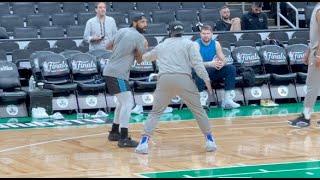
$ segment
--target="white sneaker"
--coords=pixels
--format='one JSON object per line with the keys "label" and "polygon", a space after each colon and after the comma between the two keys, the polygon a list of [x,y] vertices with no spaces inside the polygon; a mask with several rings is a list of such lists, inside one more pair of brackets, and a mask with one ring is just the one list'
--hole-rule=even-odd
{"label": "white sneaker", "polygon": [[200,91],[200,101],[202,106],[207,106],[208,94],[206,91],[202,91],[201,93]]}
{"label": "white sneaker", "polygon": [[95,115],[91,116],[94,118],[105,118],[109,116],[108,114],[101,110],[100,110],[98,111],[97,111]]}
{"label": "white sneaker", "polygon": [[44,108],[38,107],[36,108],[32,108],[32,118],[38,119],[49,118],[49,116]]}
{"label": "white sneaker", "polygon": [[59,112],[57,112],[55,113],[49,117],[55,120],[63,120],[64,118],[62,114]]}
{"label": "white sneaker", "polygon": [[237,103],[232,100],[224,100],[226,101],[222,101],[221,107],[224,109],[230,109],[239,108],[240,106],[241,105]]}
{"label": "white sneaker", "polygon": [[147,136],[142,136],[142,137],[138,146],[136,147],[135,152],[139,154],[148,154],[148,143],[149,137]]}
{"label": "white sneaker", "polygon": [[137,105],[133,108],[135,109],[132,109],[131,113],[136,114],[142,114],[143,112],[143,106],[141,105]]}
{"label": "white sneaker", "polygon": [[212,152],[216,151],[217,147],[217,145],[216,145],[214,137],[210,134],[206,136],[206,148],[207,152]]}
{"label": "white sneaker", "polygon": [[172,107],[167,107],[163,113],[170,113],[174,110],[173,109]]}

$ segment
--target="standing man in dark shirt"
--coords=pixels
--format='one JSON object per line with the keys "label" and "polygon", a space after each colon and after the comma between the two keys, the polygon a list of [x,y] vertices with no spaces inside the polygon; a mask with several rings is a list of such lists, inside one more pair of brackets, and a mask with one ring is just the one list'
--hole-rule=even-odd
{"label": "standing man in dark shirt", "polygon": [[241,27],[240,18],[236,17],[232,19],[230,17],[230,10],[228,6],[223,6],[220,10],[220,14],[221,18],[216,23],[216,31],[241,31]]}
{"label": "standing man in dark shirt", "polygon": [[263,2],[253,2],[251,9],[248,13],[244,14],[241,18],[241,29],[244,30],[257,30],[268,29],[268,26],[267,15],[264,13],[262,11]]}

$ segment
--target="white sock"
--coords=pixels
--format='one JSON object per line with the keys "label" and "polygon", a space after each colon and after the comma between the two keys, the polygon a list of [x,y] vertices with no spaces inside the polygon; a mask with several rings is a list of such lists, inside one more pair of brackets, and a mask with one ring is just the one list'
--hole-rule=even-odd
{"label": "white sock", "polygon": [[231,97],[231,90],[227,90],[226,92],[225,90],[225,94],[224,97],[225,101],[233,101]]}
{"label": "white sock", "polygon": [[303,111],[303,113],[306,119],[310,119],[311,117],[311,108],[309,108],[305,107]]}

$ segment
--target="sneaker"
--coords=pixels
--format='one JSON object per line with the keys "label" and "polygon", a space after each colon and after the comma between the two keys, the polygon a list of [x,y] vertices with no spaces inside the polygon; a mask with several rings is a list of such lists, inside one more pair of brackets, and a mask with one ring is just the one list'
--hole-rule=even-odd
{"label": "sneaker", "polygon": [[226,101],[222,101],[221,106],[223,109],[230,109],[239,108],[240,106],[241,105],[237,103],[232,100],[228,100]]}
{"label": "sneaker", "polygon": [[118,141],[120,138],[120,133],[118,132],[114,132],[110,131],[108,136],[108,140],[111,141]]}
{"label": "sneaker", "polygon": [[136,114],[142,114],[143,112],[143,106],[141,105],[137,105],[133,108],[135,109],[132,109],[131,113]]}
{"label": "sneaker", "polygon": [[128,137],[124,139],[122,139],[120,138],[118,142],[118,146],[122,148],[127,147],[137,147],[139,143],[137,141],[133,140],[129,137]]}
{"label": "sneaker", "polygon": [[207,102],[208,98],[208,94],[207,91],[203,91],[199,93],[200,95],[200,102],[202,106],[208,106]]}
{"label": "sneaker", "polygon": [[138,146],[136,147],[135,152],[139,154],[148,154],[148,143],[149,137],[147,136],[142,136],[142,137]]}
{"label": "sneaker", "polygon": [[49,118],[49,116],[44,108],[40,107],[36,107],[38,108],[32,108],[32,118],[36,119],[40,119]]}
{"label": "sneaker", "polygon": [[302,128],[310,126],[310,119],[307,119],[305,118],[303,112],[299,117],[293,120],[290,120],[288,121],[289,125],[293,126],[294,127]]}
{"label": "sneaker", "polygon": [[97,111],[95,115],[91,116],[94,118],[107,118],[109,115],[103,111],[102,110],[98,110],[100,111]]}
{"label": "sneaker", "polygon": [[206,148],[207,152],[212,152],[216,151],[217,147],[217,146],[215,142],[214,137],[210,134],[209,133],[206,137]]}
{"label": "sneaker", "polygon": [[163,113],[170,113],[174,110],[173,109],[172,107],[167,107]]}
{"label": "sneaker", "polygon": [[270,99],[268,99],[262,100],[264,99],[260,100],[260,105],[264,107],[276,107],[280,105],[276,103]]}

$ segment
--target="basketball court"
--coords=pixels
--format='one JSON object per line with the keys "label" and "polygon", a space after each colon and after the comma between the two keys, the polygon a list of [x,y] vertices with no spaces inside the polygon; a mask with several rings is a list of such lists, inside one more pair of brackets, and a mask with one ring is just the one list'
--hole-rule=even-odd
{"label": "basketball court", "polygon": [[[117,143],[108,141],[106,136],[111,127],[112,113],[108,120],[96,119],[76,119],[75,115],[67,116],[66,120],[58,122],[34,122],[27,118],[7,119],[2,119],[1,125],[0,158],[0,171],[1,177],[182,177],[187,178],[202,177],[319,177],[320,161],[320,140],[318,134],[319,129],[315,124],[315,120],[310,128],[302,129],[296,129],[288,126],[287,120],[296,117],[301,110],[302,103],[295,104],[282,104],[278,107],[270,108],[265,108],[258,106],[244,106],[239,109],[225,111],[219,108],[212,108],[209,114],[210,120],[217,143],[219,149],[214,153],[205,151],[204,144],[204,138],[199,129],[189,110],[176,110],[172,113],[164,114],[150,142],[150,150],[148,155],[142,155],[134,153],[134,148],[122,149],[118,148]],[[142,130],[142,123],[145,119],[146,115],[132,115],[130,127],[132,138],[139,140]],[[320,115],[317,112],[312,116],[314,120],[320,119]],[[320,103],[315,106],[315,112],[320,111]]]}

